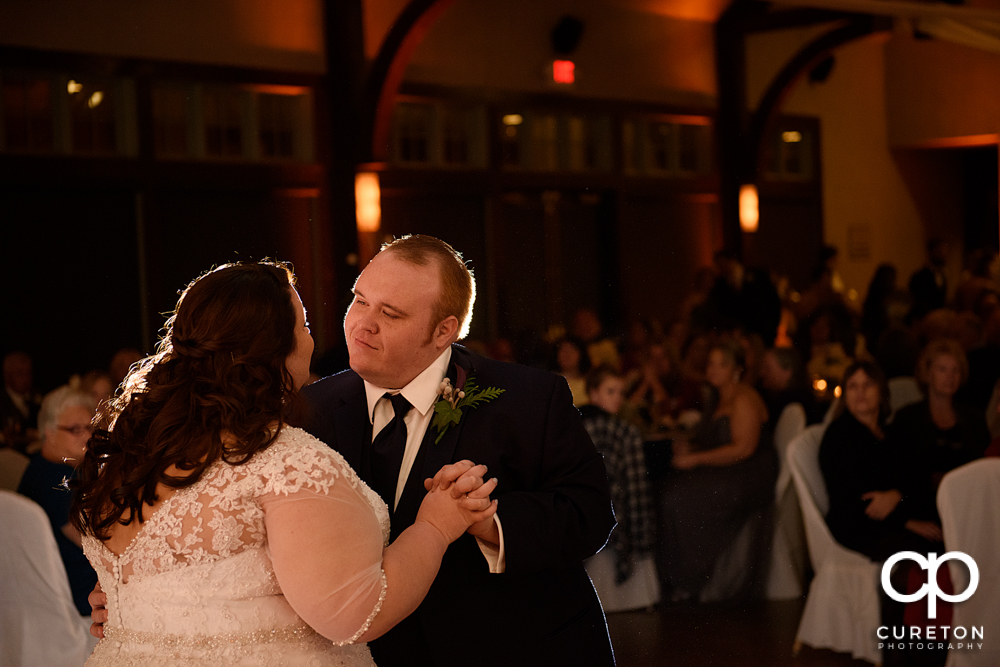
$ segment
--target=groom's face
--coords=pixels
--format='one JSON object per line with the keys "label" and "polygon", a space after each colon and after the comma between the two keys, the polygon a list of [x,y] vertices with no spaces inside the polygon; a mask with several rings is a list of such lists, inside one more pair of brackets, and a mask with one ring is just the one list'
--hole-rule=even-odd
{"label": "groom's face", "polygon": [[434,361],[444,348],[432,334],[432,314],[440,292],[439,270],[433,262],[426,266],[419,266],[399,259],[390,251],[380,253],[363,271],[355,286],[355,297],[346,314],[344,326],[351,368],[367,381],[384,388],[402,388]]}

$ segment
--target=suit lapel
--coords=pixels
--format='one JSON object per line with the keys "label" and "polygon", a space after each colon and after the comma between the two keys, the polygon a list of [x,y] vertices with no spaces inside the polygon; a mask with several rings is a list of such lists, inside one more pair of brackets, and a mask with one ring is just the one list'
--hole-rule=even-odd
{"label": "suit lapel", "polygon": [[371,426],[367,414],[367,400],[363,385],[362,390],[334,411],[332,415],[336,433],[338,451],[367,484],[370,478],[370,466],[369,457],[371,438]]}
{"label": "suit lapel", "polygon": [[[393,533],[413,524],[421,502],[426,492],[423,485],[425,479],[433,476],[445,465],[453,462],[453,458],[469,409],[464,409],[461,421],[447,429],[441,440],[435,444],[439,431],[433,425],[429,426],[422,441],[420,450],[408,477],[404,490],[393,517]],[[468,378],[474,370],[470,359],[461,347],[453,346],[452,360],[447,375],[455,387],[458,377]]]}

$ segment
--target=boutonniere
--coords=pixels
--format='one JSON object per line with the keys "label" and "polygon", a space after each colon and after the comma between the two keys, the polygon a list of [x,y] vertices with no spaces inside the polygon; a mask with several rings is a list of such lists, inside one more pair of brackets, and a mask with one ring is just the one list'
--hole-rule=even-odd
{"label": "boutonniere", "polygon": [[[459,390],[453,387],[449,378],[443,378],[439,388],[439,399],[434,405],[434,416],[431,424],[439,429],[434,444],[439,443],[448,429],[454,424],[458,424],[463,415],[462,408],[466,407],[473,408],[493,400],[506,391],[495,386],[480,390],[477,386],[474,375],[468,377]],[[460,380],[465,372],[459,372]]]}

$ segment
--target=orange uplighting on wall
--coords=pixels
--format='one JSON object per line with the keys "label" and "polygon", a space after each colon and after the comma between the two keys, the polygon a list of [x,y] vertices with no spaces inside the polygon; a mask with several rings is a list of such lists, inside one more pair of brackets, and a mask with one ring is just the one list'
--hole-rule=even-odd
{"label": "orange uplighting on wall", "polygon": [[751,184],[741,185],[739,197],[739,213],[741,229],[745,232],[751,233],[757,231],[759,223],[759,205],[758,194],[756,186]]}
{"label": "orange uplighting on wall", "polygon": [[554,60],[552,64],[552,78],[555,83],[564,84],[572,84],[575,80],[575,62],[568,60]]}
{"label": "orange uplighting on wall", "polygon": [[381,218],[379,178],[377,173],[367,172],[356,174],[355,190],[356,206],[356,224],[359,232],[377,232],[380,228]]}

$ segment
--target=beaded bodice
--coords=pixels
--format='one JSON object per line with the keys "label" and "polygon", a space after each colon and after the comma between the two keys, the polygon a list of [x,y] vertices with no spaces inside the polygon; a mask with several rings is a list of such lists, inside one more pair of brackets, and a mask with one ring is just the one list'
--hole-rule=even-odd
{"label": "beaded bodice", "polygon": [[[365,646],[339,648],[308,628],[285,599],[270,558],[265,518],[268,502],[278,503],[304,495],[325,496],[337,485],[346,484],[359,492],[377,517],[382,545],[388,544],[389,518],[385,503],[361,481],[340,455],[300,429],[285,428],[273,445],[255,455],[246,464],[234,466],[219,460],[209,467],[197,482],[172,494],[149,516],[129,546],[118,556],[93,536],[84,536],[83,547],[108,597],[107,638],[98,645],[94,664],[249,664],[312,664],[312,655],[327,655],[318,664],[371,665]],[[381,598],[365,624],[346,644],[351,644],[364,633],[381,603]],[[328,654],[336,654],[338,661],[357,656],[362,662],[336,662]]]}

